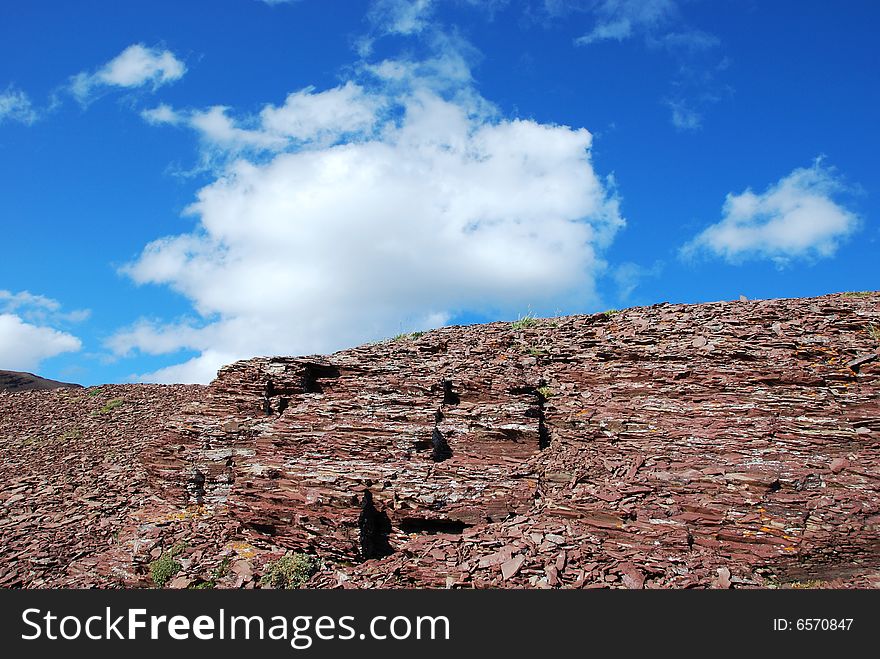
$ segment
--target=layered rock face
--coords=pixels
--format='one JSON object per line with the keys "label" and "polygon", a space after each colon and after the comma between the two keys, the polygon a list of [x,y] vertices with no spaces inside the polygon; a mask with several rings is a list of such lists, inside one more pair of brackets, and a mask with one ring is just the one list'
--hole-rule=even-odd
{"label": "layered rock face", "polygon": [[[97,572],[115,575],[120,585],[146,584],[146,565],[171,546],[181,547],[179,586],[208,581],[219,586],[254,586],[267,561],[291,550],[317,554],[325,565],[309,584],[324,587],[751,587],[784,584],[880,587],[880,294],[685,306],[665,304],[604,314],[439,329],[321,357],[252,359],[225,367],[208,389],[187,389],[189,401],[175,400],[158,412],[152,438],[133,449],[150,503],[128,508],[114,544],[94,559]],[[218,576],[217,565],[232,563],[231,573]]]}

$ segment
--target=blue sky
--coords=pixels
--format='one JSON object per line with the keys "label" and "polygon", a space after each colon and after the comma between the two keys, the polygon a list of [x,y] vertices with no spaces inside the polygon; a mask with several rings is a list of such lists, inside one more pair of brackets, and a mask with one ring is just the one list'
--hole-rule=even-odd
{"label": "blue sky", "polygon": [[876,2],[776,2],[673,0],[457,0],[129,2],[36,0],[0,6],[0,366],[88,384],[133,381],[208,381],[221,364],[253,355],[325,352],[428,327],[671,302],[816,295],[877,288],[880,67],[875,33],[880,11]]}

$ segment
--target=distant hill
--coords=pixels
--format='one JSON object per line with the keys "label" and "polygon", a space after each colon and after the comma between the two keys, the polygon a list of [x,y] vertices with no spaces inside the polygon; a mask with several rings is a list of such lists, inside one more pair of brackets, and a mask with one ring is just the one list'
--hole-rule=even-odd
{"label": "distant hill", "polygon": [[2,370],[0,370],[0,392],[6,391],[13,392],[41,390],[49,390],[59,388],[82,388],[79,384],[60,382],[40,377],[31,373]]}

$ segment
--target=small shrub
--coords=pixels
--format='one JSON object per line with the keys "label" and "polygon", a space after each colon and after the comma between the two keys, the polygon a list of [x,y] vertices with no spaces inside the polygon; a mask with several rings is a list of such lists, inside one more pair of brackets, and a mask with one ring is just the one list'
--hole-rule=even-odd
{"label": "small shrub", "polygon": [[880,343],[880,328],[872,324],[868,326],[868,331],[870,335],[876,342]]}
{"label": "small shrub", "polygon": [[617,309],[612,308],[601,313],[607,318],[610,318],[619,313],[619,310]]}
{"label": "small shrub", "polygon": [[150,564],[150,575],[155,585],[160,588],[164,587],[170,579],[176,575],[182,568],[182,565],[174,559],[171,552],[165,552],[161,557]]}
{"label": "small shrub", "polygon": [[320,565],[319,558],[300,553],[287,554],[276,561],[270,562],[265,566],[266,571],[261,580],[261,584],[276,588],[293,589],[301,588],[318,569]]}
{"label": "small shrub", "polygon": [[553,392],[551,388],[547,386],[542,386],[536,390],[539,395],[544,399],[548,399],[553,396]]}
{"label": "small shrub", "polygon": [[845,297],[851,297],[856,298],[869,297],[875,294],[875,291],[850,291],[848,292],[844,292],[841,294]]}
{"label": "small shrub", "polygon": [[102,388],[100,387],[92,387],[94,388],[89,388],[86,393],[90,397],[94,397],[102,393]]}
{"label": "small shrub", "polygon": [[179,542],[157,559],[150,564],[150,571],[151,577],[156,586],[161,588],[175,575],[182,569],[182,565],[173,558],[187,548],[187,542]]}

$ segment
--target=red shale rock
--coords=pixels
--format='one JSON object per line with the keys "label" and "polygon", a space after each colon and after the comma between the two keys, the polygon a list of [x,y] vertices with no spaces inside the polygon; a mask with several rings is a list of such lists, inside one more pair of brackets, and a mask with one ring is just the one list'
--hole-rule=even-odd
{"label": "red shale rock", "polygon": [[794,585],[869,587],[880,586],[880,362],[872,326],[880,325],[880,294],[842,295],[811,299],[748,301],[687,306],[664,304],[607,314],[440,329],[324,356],[257,358],[225,366],[210,387],[137,385],[0,394],[0,586],[151,586],[150,564],[169,552],[178,564],[173,586],[254,587],[271,562],[290,550],[316,554],[323,562],[310,587],[735,587]]}

